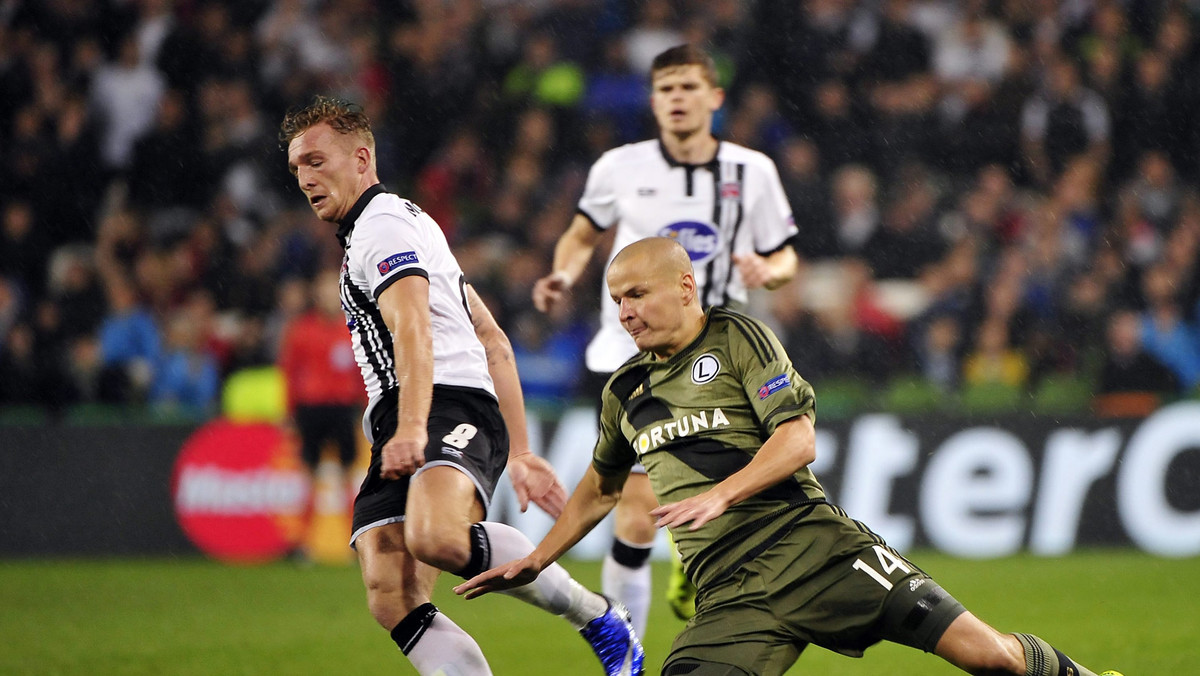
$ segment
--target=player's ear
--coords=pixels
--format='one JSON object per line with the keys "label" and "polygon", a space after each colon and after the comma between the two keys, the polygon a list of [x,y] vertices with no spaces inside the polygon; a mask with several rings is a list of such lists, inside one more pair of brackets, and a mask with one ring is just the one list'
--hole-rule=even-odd
{"label": "player's ear", "polygon": [[369,147],[363,146],[358,146],[355,151],[356,167],[358,173],[365,173],[372,167],[372,153]]}
{"label": "player's ear", "polygon": [[711,109],[714,113],[721,108],[725,99],[725,90],[720,87],[714,87],[713,89],[711,103]]}
{"label": "player's ear", "polygon": [[696,283],[693,273],[686,272],[681,275],[680,282],[680,286],[681,298],[684,305],[690,304],[696,298]]}

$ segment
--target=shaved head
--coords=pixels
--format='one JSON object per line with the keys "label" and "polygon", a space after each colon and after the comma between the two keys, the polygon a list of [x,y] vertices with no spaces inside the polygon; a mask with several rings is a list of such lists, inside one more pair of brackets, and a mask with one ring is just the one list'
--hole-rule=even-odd
{"label": "shaved head", "polygon": [[675,239],[667,237],[650,237],[633,243],[620,250],[613,260],[611,266],[621,265],[636,268],[644,266],[645,270],[652,270],[673,275],[694,274],[690,258],[686,250]]}
{"label": "shaved head", "polygon": [[660,358],[667,358],[690,343],[703,327],[706,316],[699,300],[691,261],[685,249],[675,240],[665,237],[652,237],[632,243],[618,252],[611,263],[606,277],[611,298],[618,304],[621,323],[641,350],[651,352]]}

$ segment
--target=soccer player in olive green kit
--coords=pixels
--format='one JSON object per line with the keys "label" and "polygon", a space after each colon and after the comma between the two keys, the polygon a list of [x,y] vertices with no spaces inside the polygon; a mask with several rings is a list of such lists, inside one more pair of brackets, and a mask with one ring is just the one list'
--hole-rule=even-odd
{"label": "soccer player in olive green kit", "polygon": [[662,673],[667,676],[783,675],[810,643],[850,656],[857,656],[882,639],[932,652],[968,673],[1028,676],[1096,676],[1032,634],[1002,634],[974,616],[926,574],[828,500],[808,466],[815,459],[814,391],[794,370],[776,336],[759,321],[726,309],[703,310],[697,301],[695,280],[686,251],[668,238],[650,238],[624,248],[613,261],[606,276],[611,298],[619,305],[621,323],[642,351],[614,373],[603,396],[600,436],[592,464],[550,532],[530,555],[481,574],[454,589],[469,598],[529,582],[591,530],[614,507],[631,465],[643,462],[661,506],[654,510],[658,526],[670,527],[689,575],[698,588],[697,611],[675,641]]}

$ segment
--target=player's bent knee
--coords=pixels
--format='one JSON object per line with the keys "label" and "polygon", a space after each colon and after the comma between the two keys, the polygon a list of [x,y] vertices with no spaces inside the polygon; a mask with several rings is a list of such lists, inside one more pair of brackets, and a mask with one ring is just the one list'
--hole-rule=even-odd
{"label": "player's bent knee", "polygon": [[465,538],[435,537],[424,538],[409,538],[409,548],[412,556],[423,563],[445,571],[455,572],[462,569],[470,558],[469,542]]}
{"label": "player's bent knee", "polygon": [[752,673],[734,665],[703,661],[692,658],[684,658],[672,662],[664,666],[661,676],[753,676]]}

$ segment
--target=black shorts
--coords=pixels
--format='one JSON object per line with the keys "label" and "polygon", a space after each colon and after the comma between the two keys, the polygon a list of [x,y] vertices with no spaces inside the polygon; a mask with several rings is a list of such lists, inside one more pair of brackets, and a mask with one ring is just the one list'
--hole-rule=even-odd
{"label": "black shorts", "polygon": [[293,416],[301,443],[301,458],[310,469],[315,469],[320,462],[322,449],[327,442],[332,442],[337,448],[339,462],[344,467],[351,467],[357,456],[356,437],[358,426],[358,407],[343,405],[323,405],[305,406],[297,405]]}
{"label": "black shorts", "polygon": [[[496,400],[484,391],[471,388],[434,385],[428,426],[428,443],[425,454],[425,464],[419,472],[432,467],[446,465],[455,467],[472,479],[485,510],[489,505],[498,480],[506,465],[509,447],[508,434]],[[364,532],[372,528],[404,520],[410,477],[391,480],[381,478],[381,448],[395,433],[397,422],[397,399],[395,390],[390,390],[377,404],[371,413],[372,445],[370,466],[354,504],[351,544]]]}

